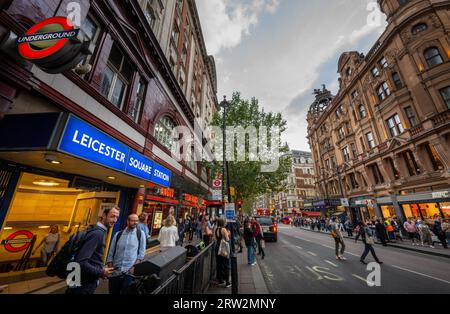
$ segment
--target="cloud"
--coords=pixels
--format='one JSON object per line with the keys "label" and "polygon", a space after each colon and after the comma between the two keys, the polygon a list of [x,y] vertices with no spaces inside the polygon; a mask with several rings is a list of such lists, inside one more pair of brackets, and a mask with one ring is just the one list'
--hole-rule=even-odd
{"label": "cloud", "polygon": [[223,49],[229,49],[235,47],[240,44],[245,35],[250,35],[251,28],[257,25],[260,16],[265,13],[275,13],[281,0],[198,0],[197,5],[202,21],[202,26],[208,51],[211,54],[217,54]]}
{"label": "cloud", "polygon": [[[367,21],[369,13],[363,0],[355,4],[355,0],[282,0],[197,0],[208,49],[223,61],[217,65],[219,95],[228,95],[237,90],[246,98],[255,97],[259,99],[260,103],[266,110],[282,112],[288,123],[287,140],[292,148],[308,150],[306,114],[314,98],[312,94],[314,88],[320,88],[324,82],[333,92],[337,92],[337,60],[342,52],[356,50],[367,52],[375,42],[378,36],[384,29],[386,25],[371,26]],[[228,25],[232,21],[237,23]]]}

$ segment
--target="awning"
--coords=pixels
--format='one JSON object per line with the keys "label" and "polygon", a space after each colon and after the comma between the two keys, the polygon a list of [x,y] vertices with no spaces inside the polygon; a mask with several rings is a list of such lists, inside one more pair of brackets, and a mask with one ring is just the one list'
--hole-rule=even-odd
{"label": "awning", "polygon": [[322,213],[320,212],[303,212],[302,214],[306,216],[313,217],[317,217],[322,215]]}

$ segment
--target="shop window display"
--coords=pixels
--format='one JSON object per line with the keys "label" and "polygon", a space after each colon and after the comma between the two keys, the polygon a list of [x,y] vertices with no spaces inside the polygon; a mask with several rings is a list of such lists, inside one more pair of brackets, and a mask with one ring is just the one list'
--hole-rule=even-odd
{"label": "shop window display", "polygon": [[423,218],[426,219],[433,219],[435,216],[436,215],[440,216],[440,212],[439,209],[438,204],[434,203],[429,203],[425,204],[421,204],[419,205],[422,215]]}
{"label": "shop window display", "polygon": [[381,206],[382,213],[384,218],[386,219],[388,218],[392,218],[396,216],[396,214],[394,206]]}
{"label": "shop window display", "polygon": [[419,213],[419,208],[417,204],[404,204],[402,206],[406,218],[412,218],[416,219],[421,218],[420,211]]}
{"label": "shop window display", "polygon": [[450,219],[450,202],[443,202],[445,203],[440,203],[440,208],[441,206],[442,213],[445,219]]}

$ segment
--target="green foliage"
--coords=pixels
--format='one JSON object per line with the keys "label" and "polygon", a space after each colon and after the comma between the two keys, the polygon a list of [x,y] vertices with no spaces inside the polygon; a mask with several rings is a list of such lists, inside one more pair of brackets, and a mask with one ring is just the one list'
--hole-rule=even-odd
{"label": "green foliage", "polygon": [[[247,136],[244,138],[236,138],[234,142],[234,161],[229,161],[230,186],[235,187],[238,199],[244,200],[244,210],[251,205],[255,197],[259,195],[271,192],[279,192],[287,190],[287,178],[290,172],[292,163],[291,158],[286,155],[289,151],[288,145],[282,143],[280,138],[273,139],[275,144],[280,147],[279,151],[260,151],[258,144],[258,138]],[[254,127],[258,130],[258,134],[261,135],[261,131],[260,127],[265,127],[270,131],[278,128],[280,135],[285,132],[287,123],[279,113],[266,112],[259,107],[258,100],[254,98],[250,100],[242,99],[240,94],[235,92],[227,108],[227,112],[226,127],[241,127],[245,129],[249,127]],[[249,147],[258,148],[257,152],[259,156],[263,156],[265,160],[279,160],[279,166],[277,170],[273,172],[261,172],[261,166],[265,165],[264,161],[256,160],[254,152]],[[212,163],[204,162],[205,166],[213,171],[213,175],[222,171],[223,164],[220,162]],[[216,113],[211,124],[211,125],[223,127],[223,111]],[[245,158],[238,158],[238,152],[245,152]],[[228,152],[233,147],[227,147]],[[272,140],[269,132],[268,139]]]}

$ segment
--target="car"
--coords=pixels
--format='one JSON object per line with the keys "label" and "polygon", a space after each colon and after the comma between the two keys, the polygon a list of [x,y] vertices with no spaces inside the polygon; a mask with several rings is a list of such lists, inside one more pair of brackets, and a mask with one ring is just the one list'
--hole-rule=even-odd
{"label": "car", "polygon": [[290,225],[292,221],[292,218],[290,217],[284,217],[281,222],[286,225]]}
{"label": "car", "polygon": [[262,229],[264,236],[264,240],[267,241],[272,240],[270,241],[277,242],[278,232],[278,226],[276,222],[275,223],[275,219],[269,216],[257,216],[256,219],[260,225]]}

